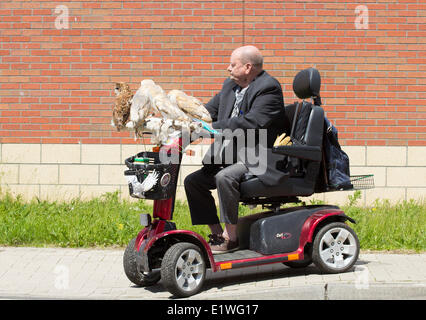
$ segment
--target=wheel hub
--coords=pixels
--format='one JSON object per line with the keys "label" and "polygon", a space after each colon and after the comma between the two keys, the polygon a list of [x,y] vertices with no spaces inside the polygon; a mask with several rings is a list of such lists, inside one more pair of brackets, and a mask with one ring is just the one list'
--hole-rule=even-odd
{"label": "wheel hub", "polygon": [[356,243],[355,239],[350,232],[343,228],[334,228],[326,232],[322,238],[320,244],[320,256],[324,263],[325,263],[330,267],[337,270],[342,269],[349,265],[353,261],[356,250]]}
{"label": "wheel hub", "polygon": [[181,254],[176,264],[176,270],[175,268],[176,281],[178,285],[182,290],[189,291],[193,289],[198,286],[203,277],[204,268],[203,267],[203,260],[200,255],[197,251],[192,249],[188,249]]}

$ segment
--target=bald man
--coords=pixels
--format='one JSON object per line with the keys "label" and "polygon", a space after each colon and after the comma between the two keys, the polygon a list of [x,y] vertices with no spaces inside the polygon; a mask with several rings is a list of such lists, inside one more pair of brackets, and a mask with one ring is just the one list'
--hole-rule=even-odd
{"label": "bald man", "polygon": [[[221,91],[212,98],[206,105],[213,121],[211,126],[215,129],[227,129],[234,130],[241,129],[245,132],[250,129],[267,129],[267,147],[271,147],[277,135],[287,130],[283,120],[284,116],[284,106],[283,95],[280,83],[263,70],[263,57],[260,51],[254,46],[244,46],[236,49],[232,52],[228,68],[229,78],[224,81]],[[212,163],[212,146],[203,161],[203,168],[185,177],[184,185],[193,225],[207,224],[212,232],[209,242],[213,254],[230,252],[238,249],[237,229],[238,213],[238,208],[240,197],[239,185],[245,173],[249,172],[247,164],[236,159],[234,163]],[[211,193],[212,189],[217,189],[220,211],[220,222],[218,217],[214,199]],[[225,223],[224,231],[219,222]]]}

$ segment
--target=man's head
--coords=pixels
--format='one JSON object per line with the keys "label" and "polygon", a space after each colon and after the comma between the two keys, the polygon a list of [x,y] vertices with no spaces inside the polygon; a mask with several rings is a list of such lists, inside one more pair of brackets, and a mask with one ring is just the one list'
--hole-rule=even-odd
{"label": "man's head", "polygon": [[248,45],[250,46],[243,46],[235,49],[231,55],[230,63],[227,70],[230,74],[230,78],[240,86],[243,88],[250,84],[263,69],[263,59],[262,55],[256,47]]}

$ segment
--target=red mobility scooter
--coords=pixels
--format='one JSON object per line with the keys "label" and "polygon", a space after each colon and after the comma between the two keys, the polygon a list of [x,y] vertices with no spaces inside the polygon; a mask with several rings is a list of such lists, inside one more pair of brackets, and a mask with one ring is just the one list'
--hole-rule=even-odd
{"label": "red mobility scooter", "polygon": [[[328,183],[325,159],[323,149],[324,137],[326,133],[324,112],[321,107],[303,100],[303,103],[286,106],[286,116],[289,123],[293,123],[292,132],[300,132],[298,144],[274,147],[272,152],[281,155],[287,162],[290,173],[288,178],[282,185],[266,186],[255,176],[247,175],[240,186],[242,203],[248,205],[262,205],[267,211],[239,218],[237,227],[239,242],[239,250],[229,253],[213,255],[207,242],[201,235],[189,230],[177,230],[172,220],[178,175],[183,146],[181,136],[174,137],[170,144],[162,145],[159,152],[142,152],[127,159],[125,175],[131,178],[129,185],[130,194],[135,197],[154,200],[152,219],[150,214],[141,214],[141,223],[144,227],[135,238],[131,240],[124,254],[123,261],[125,273],[130,281],[139,286],[155,285],[161,278],[165,288],[176,297],[186,297],[196,294],[202,289],[208,267],[212,272],[275,263],[281,263],[294,268],[305,267],[314,263],[322,273],[342,273],[353,267],[357,260],[360,248],[359,241],[355,233],[345,222],[356,223],[338,207],[331,205],[300,205],[291,207],[281,208],[283,204],[300,202],[298,196],[308,196],[320,192],[354,189],[354,185],[333,186]],[[312,98],[312,87],[319,92],[320,80],[318,71],[310,68],[300,76],[296,76],[293,87],[297,96],[302,99]],[[178,155],[178,162],[161,162],[161,152]],[[146,192],[138,189],[144,182],[152,184]],[[155,179],[150,182],[150,173]],[[359,181],[363,176],[354,178]]]}

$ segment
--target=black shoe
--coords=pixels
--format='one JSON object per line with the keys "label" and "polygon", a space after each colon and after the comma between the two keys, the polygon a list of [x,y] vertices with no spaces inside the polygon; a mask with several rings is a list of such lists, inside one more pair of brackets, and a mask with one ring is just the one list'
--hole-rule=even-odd
{"label": "black shoe", "polygon": [[209,246],[214,245],[222,242],[221,241],[222,236],[218,234],[209,234],[208,237],[209,239],[208,244],[211,245]]}
{"label": "black shoe", "polygon": [[226,239],[222,236],[218,236],[220,237],[215,244],[210,244],[210,247],[213,254],[218,254],[227,253],[235,251],[239,249],[239,245],[238,240],[234,241],[228,240],[230,239]]}

